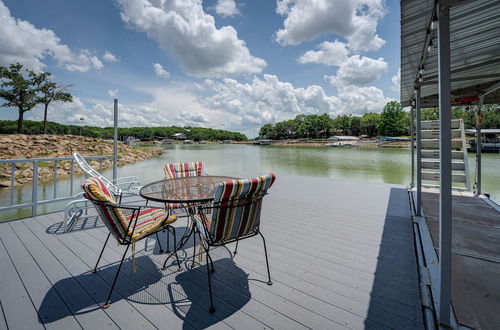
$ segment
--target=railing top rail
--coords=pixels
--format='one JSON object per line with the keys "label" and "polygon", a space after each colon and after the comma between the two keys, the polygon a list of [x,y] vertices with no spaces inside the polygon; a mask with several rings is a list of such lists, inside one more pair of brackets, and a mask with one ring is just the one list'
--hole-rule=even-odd
{"label": "railing top rail", "polygon": [[[70,157],[50,158],[36,158],[16,159],[2,159],[0,160],[0,164],[4,163],[21,162],[50,161],[63,161],[72,160],[74,159],[71,155]],[[86,159],[110,159],[114,157],[111,155],[97,155],[95,156],[82,156]]]}

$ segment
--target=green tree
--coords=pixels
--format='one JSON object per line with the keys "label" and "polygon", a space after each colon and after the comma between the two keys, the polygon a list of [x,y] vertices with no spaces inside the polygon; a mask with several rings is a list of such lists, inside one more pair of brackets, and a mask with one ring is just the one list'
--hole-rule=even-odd
{"label": "green tree", "polygon": [[48,107],[51,102],[59,101],[66,102],[72,102],[73,100],[72,95],[65,91],[69,89],[69,86],[63,86],[59,85],[51,80],[51,73],[45,72],[39,74],[31,72],[30,75],[35,86],[37,95],[36,99],[38,104],[43,104],[44,108],[44,127],[43,134],[47,134],[47,119]]}
{"label": "green tree", "polygon": [[31,110],[37,104],[36,91],[33,85],[33,82],[30,78],[34,73],[28,70],[24,70],[29,74],[25,76],[22,71],[23,66],[18,63],[9,65],[9,67],[0,66],[0,97],[8,101],[0,106],[7,107],[16,107],[19,113],[18,120],[17,133],[22,133],[23,129],[23,123],[24,113]]}
{"label": "green tree", "polygon": [[386,104],[380,116],[379,126],[379,130],[380,134],[390,136],[394,136],[401,135],[405,133],[407,128],[406,117],[406,113],[402,108],[399,102],[395,101],[391,101]]}
{"label": "green tree", "polygon": [[380,118],[380,114],[378,113],[366,113],[361,117],[360,121],[360,125],[362,132],[370,137],[377,135],[377,128]]}
{"label": "green tree", "polygon": [[361,118],[358,116],[351,116],[350,119],[350,126],[349,130],[351,135],[355,136],[359,136],[361,131]]}

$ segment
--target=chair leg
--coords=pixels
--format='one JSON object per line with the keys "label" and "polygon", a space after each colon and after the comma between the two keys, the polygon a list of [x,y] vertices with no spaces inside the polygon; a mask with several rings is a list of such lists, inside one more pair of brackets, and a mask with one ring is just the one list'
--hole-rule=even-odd
{"label": "chair leg", "polygon": [[172,232],[174,240],[174,252],[178,265],[178,271],[182,271],[182,267],[181,267],[177,252],[176,243],[176,232],[175,227],[171,226],[169,226],[168,225],[167,230],[170,234],[170,229],[172,229]]}
{"label": "chair leg", "polygon": [[213,299],[211,281],[211,274],[208,260],[210,259],[209,252],[209,247],[206,249],[205,250],[207,258],[206,267],[207,265],[207,274],[209,287],[210,303],[209,313],[215,313],[215,308],[213,303]]}
{"label": "chair leg", "polygon": [[125,257],[131,244],[128,244],[127,246],[120,262],[120,264],[116,273],[111,287],[107,298],[103,306],[103,309],[105,309],[109,307],[110,305],[112,293],[118,277],[120,271]]}
{"label": "chair leg", "polygon": [[266,244],[265,239],[261,232],[259,230],[259,233],[263,240],[265,253],[266,261],[267,270],[268,274],[268,280],[267,284],[270,285],[274,284],[272,283],[270,274],[268,258]]}
{"label": "chair leg", "polygon": [[239,241],[237,238],[236,242],[236,246],[234,251],[233,254],[236,255],[237,253],[238,245]]}
{"label": "chair leg", "polygon": [[[170,241],[168,233],[167,236],[167,246],[166,250],[168,250],[165,252],[169,253],[170,251]],[[174,243],[174,248],[175,246],[175,241]],[[165,232],[165,230],[162,231]],[[175,231],[174,234],[175,236]],[[167,230],[168,232],[168,229]]]}
{"label": "chair leg", "polygon": [[211,273],[214,273],[215,271],[213,264],[213,262],[211,257],[208,253],[207,256],[207,260],[208,258],[207,263],[209,260],[211,268]]}
{"label": "chair leg", "polygon": [[197,230],[195,229],[193,237],[194,242],[193,243],[193,251],[192,262],[190,266],[190,268],[194,268],[195,266],[195,262],[196,246],[196,234]]}
{"label": "chair leg", "polygon": [[[159,252],[160,254],[164,252],[164,250],[162,248],[160,240],[158,234],[158,232],[155,233],[155,234],[157,241],[158,244],[160,249]],[[168,240],[167,243],[168,245]]]}
{"label": "chair leg", "polygon": [[92,273],[96,273],[99,262],[102,256],[104,250],[111,235],[111,232],[110,232],[107,237],[103,247],[101,251],[95,266],[94,269],[91,270]]}

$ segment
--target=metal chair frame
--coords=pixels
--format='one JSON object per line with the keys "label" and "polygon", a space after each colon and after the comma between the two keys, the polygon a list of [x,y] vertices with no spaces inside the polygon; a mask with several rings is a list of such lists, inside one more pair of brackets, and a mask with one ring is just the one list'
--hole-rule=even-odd
{"label": "metal chair frame", "polygon": [[[230,243],[236,242],[236,247],[234,251],[234,255],[237,255],[238,241],[259,235],[262,237],[264,248],[268,278],[267,284],[272,286],[267,250],[266,242],[264,237],[260,230],[260,219],[261,205],[259,205],[258,214],[259,219],[258,223],[252,231],[246,235],[232,238],[227,240],[217,241],[213,240],[207,227],[204,221],[202,221],[205,234],[203,238],[206,243],[206,246],[201,242],[202,236],[200,232],[196,227],[196,223],[193,218],[194,243],[194,250],[191,268],[194,267],[196,240],[196,234],[197,232],[206,255],[207,274],[209,287],[210,303],[209,313],[215,313],[215,307],[213,303],[213,298],[211,280],[211,276],[215,271],[212,259],[209,253],[210,247],[223,246]],[[264,196],[267,195],[267,192],[262,192],[250,198],[234,199],[221,200],[222,201],[205,206],[198,206],[198,214],[211,214],[213,209],[227,208],[228,209],[247,206],[253,204],[261,203]],[[223,205],[226,204],[231,204],[236,202],[236,205]]]}
{"label": "metal chair frame", "polygon": [[[109,307],[111,302],[111,296],[126,255],[130,246],[137,241],[132,240],[136,225],[139,218],[140,210],[147,207],[146,206],[130,205],[124,205],[92,199],[84,196],[97,207],[108,207],[132,210],[132,214],[129,221],[126,231],[127,235],[121,239],[114,235],[120,245],[126,245],[126,248],[123,254],[108,295],[102,307],[105,309]],[[157,233],[166,229],[169,233],[172,232],[174,239],[174,248],[176,245],[176,234],[175,227],[165,223],[169,218],[170,214],[167,212],[167,216],[159,228],[138,240],[144,239],[154,234],[156,235],[157,241],[160,247],[160,253],[164,253]],[[112,233],[111,229],[102,248],[95,266],[91,271],[92,273],[96,273],[98,265],[102,256],[104,250]],[[182,268],[177,254],[177,248],[174,252],[177,262],[179,272]],[[131,228],[130,228],[133,222],[132,232],[129,232]],[[162,209],[164,208],[152,207],[147,208],[155,208]],[[169,247],[167,244],[167,252],[169,252]]]}

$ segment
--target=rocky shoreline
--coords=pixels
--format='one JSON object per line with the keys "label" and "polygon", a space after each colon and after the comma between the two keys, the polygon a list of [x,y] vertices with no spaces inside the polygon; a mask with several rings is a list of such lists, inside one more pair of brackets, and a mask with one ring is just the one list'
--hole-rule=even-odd
{"label": "rocky shoreline", "polygon": [[[50,158],[71,157],[74,152],[78,152],[84,156],[99,155],[113,155],[113,141],[87,137],[68,135],[23,135],[13,134],[11,135],[0,135],[0,159]],[[125,165],[144,160],[150,157],[161,154],[161,148],[155,147],[148,147],[142,146],[138,147],[119,144],[118,149],[118,162],[119,166]],[[33,180],[33,163],[28,162],[24,163],[16,163],[15,170],[15,185],[22,185],[31,183]],[[54,161],[39,162],[38,176],[39,182],[46,182],[54,179]],[[10,187],[11,164],[0,164],[0,187]],[[60,161],[58,165],[57,173],[58,179],[70,176],[71,161]],[[112,159],[105,159],[102,163],[103,168],[111,168],[113,164]],[[95,169],[99,169],[99,161],[91,161],[90,163]],[[75,173],[82,173],[81,169],[75,164],[74,169]]]}

